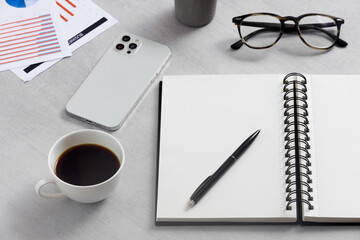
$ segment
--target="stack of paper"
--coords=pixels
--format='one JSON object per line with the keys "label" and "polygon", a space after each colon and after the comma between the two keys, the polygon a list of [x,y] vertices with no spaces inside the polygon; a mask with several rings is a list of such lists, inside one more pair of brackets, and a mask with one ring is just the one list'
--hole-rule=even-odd
{"label": "stack of paper", "polygon": [[95,37],[99,34],[115,24],[118,21],[89,0],[0,0],[0,71],[10,69],[24,81],[29,81],[42,72],[63,58],[71,56],[71,52],[75,50]]}

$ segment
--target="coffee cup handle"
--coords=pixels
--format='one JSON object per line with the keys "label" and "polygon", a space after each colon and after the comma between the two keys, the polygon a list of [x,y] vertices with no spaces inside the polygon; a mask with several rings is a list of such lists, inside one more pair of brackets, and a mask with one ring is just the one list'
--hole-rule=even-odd
{"label": "coffee cup handle", "polygon": [[54,199],[59,198],[63,198],[67,196],[63,193],[47,193],[41,192],[41,188],[47,184],[53,183],[51,184],[56,184],[54,179],[42,179],[38,181],[35,187],[35,190],[38,195],[44,198],[50,198]]}

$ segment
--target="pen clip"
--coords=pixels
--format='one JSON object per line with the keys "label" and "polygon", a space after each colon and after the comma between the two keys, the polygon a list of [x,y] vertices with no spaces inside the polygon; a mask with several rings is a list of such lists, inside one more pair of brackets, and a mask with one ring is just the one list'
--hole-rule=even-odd
{"label": "pen clip", "polygon": [[207,177],[198,187],[191,196],[190,198],[191,200],[196,193],[197,195],[198,190],[200,189],[211,179],[212,175],[211,175]]}

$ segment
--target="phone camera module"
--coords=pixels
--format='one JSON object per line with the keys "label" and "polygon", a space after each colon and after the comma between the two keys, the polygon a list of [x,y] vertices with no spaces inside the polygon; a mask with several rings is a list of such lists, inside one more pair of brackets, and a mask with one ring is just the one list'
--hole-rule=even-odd
{"label": "phone camera module", "polygon": [[125,49],[123,48],[126,47],[122,44],[120,43],[116,45],[116,49],[119,50]]}
{"label": "phone camera module", "polygon": [[129,48],[132,49],[136,49],[137,48],[137,44],[133,43],[131,43],[130,45],[129,43]]}
{"label": "phone camera module", "polygon": [[125,34],[122,38],[123,41],[126,42],[127,42],[131,39],[130,36],[126,35]]}

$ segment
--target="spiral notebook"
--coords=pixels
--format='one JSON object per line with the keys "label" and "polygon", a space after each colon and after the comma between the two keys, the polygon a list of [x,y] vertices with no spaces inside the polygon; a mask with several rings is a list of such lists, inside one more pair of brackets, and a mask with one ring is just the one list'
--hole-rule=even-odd
{"label": "spiral notebook", "polygon": [[[296,222],[339,223],[360,222],[360,161],[358,153],[360,130],[360,76],[344,75],[306,75],[293,73],[286,75],[241,75],[165,76],[160,85],[159,146],[156,208],[156,224],[195,223],[280,222],[285,223]],[[186,205],[192,193],[207,176],[211,175],[248,136],[257,129],[261,129],[261,133],[250,147],[200,201],[189,210]]]}

